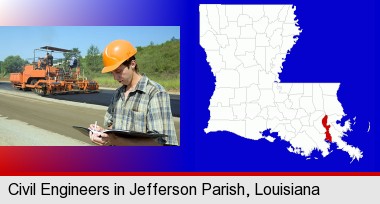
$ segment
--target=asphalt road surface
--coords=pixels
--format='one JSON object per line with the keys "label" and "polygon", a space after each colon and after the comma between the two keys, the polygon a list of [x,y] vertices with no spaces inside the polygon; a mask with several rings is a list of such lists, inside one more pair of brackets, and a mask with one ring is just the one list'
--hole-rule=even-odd
{"label": "asphalt road surface", "polygon": [[[4,82],[0,82],[0,145],[24,145],[28,146],[32,145],[63,146],[74,146],[93,145],[89,138],[73,128],[72,125],[87,127],[96,121],[101,125],[103,122],[103,117],[106,110],[107,106],[85,103],[81,103],[63,100],[57,100],[56,98],[42,97],[32,92],[26,92],[12,89],[9,83]],[[82,94],[66,95],[71,97],[78,96],[80,98],[84,96],[94,96],[92,98],[100,98],[99,96],[107,97],[107,95],[99,95],[97,94]],[[178,138],[180,131],[179,118],[175,117],[174,119]],[[107,91],[105,94],[111,94]]]}
{"label": "asphalt road surface", "polygon": [[[52,98],[61,100],[72,101],[91,104],[106,106],[108,106],[115,90],[111,89],[102,89],[98,92],[100,93],[84,94],[74,94],[54,95],[45,96],[48,98]],[[174,94],[170,94],[171,101],[171,105],[172,113],[174,117],[180,117],[180,95]],[[10,84],[11,83],[5,82],[0,82],[0,89],[7,90],[12,90],[20,92],[22,92],[23,91],[13,89]],[[30,91],[26,91],[28,92],[33,94],[35,94]]]}
{"label": "asphalt road surface", "polygon": [[[53,95],[46,96],[49,98],[53,98],[62,100],[73,101],[92,104],[107,106],[108,106],[112,97],[115,92],[115,90],[106,89],[102,89],[98,92],[100,93],[82,94],[75,94]],[[180,99],[179,95],[176,95],[170,94],[171,102],[171,107],[173,116],[178,117],[180,117]]]}

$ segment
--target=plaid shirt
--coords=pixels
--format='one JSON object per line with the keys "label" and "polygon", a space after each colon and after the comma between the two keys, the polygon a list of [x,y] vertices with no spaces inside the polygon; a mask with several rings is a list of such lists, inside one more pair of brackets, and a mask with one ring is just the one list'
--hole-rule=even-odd
{"label": "plaid shirt", "polygon": [[170,97],[169,95],[162,86],[143,75],[139,82],[137,84],[135,89],[130,92],[127,98],[125,98],[126,86],[118,88],[112,99],[104,118],[104,125],[113,129],[119,129],[142,132],[156,132],[167,135],[166,142],[160,138],[158,142],[162,144],[174,145],[178,145],[176,133],[172,116],[170,102]]}

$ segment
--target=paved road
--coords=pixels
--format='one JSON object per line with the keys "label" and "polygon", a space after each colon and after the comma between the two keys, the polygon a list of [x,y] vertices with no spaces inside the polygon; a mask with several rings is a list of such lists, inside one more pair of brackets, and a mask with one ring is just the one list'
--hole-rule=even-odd
{"label": "paved road", "polygon": [[[91,123],[97,120],[99,124],[103,124],[103,117],[107,107],[105,106],[82,103],[60,100],[40,96],[31,92],[17,91],[10,89],[6,90],[2,89],[6,83],[0,82],[0,145],[46,145],[50,146],[61,145],[81,145],[92,145],[88,137],[83,135],[72,127],[74,125],[87,127]],[[174,120],[178,138],[180,135],[180,119],[176,116]]]}
{"label": "paved road", "polygon": [[[40,135],[31,133],[35,130],[43,130],[90,144],[89,138],[83,135],[73,128],[72,125],[87,126],[96,120],[101,121],[105,111],[105,108],[87,105],[87,107],[77,103],[79,105],[75,105],[65,102],[60,102],[56,100],[39,97],[32,97],[22,93],[15,94],[12,92],[0,90],[1,97],[0,98],[0,112],[1,118],[6,120],[0,124],[1,130],[5,129],[5,122],[12,122],[12,127],[8,127],[8,132],[2,133],[1,139],[4,140],[4,137],[11,135],[16,141],[8,141],[11,138],[6,138],[6,144],[11,145],[21,145],[18,141],[22,141],[30,138],[34,138],[33,143],[28,145],[44,145],[44,141],[39,139]],[[52,145],[60,145],[61,139],[59,139]],[[15,124],[26,124],[21,126]]]}
{"label": "paved road", "polygon": [[[106,106],[108,106],[112,97],[114,90],[108,89],[102,89],[98,92],[100,93],[84,94],[75,94],[55,95],[51,95],[46,97],[51,98],[62,100],[72,101],[85,103]],[[172,114],[176,117],[180,117],[180,95],[172,94],[170,94],[171,102]],[[11,83],[5,82],[0,82],[0,89],[7,90],[13,90],[18,92],[22,92],[23,91],[13,89],[10,84]],[[33,94],[35,94],[30,91],[28,92]]]}

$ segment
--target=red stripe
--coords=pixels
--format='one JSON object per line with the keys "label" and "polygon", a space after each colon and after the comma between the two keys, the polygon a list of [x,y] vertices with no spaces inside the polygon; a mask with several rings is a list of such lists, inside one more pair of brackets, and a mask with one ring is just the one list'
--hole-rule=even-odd
{"label": "red stripe", "polygon": [[5,172],[7,173],[1,172],[0,176],[380,176],[380,172]]}

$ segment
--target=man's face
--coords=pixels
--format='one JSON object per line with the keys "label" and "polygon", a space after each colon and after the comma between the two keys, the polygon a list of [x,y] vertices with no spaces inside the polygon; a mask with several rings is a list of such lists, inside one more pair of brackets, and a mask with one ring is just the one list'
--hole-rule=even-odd
{"label": "man's face", "polygon": [[131,66],[131,65],[128,67],[122,64],[119,67],[113,71],[112,72],[114,79],[118,81],[120,83],[124,85],[130,86],[129,85],[131,84],[133,75],[133,70]]}

